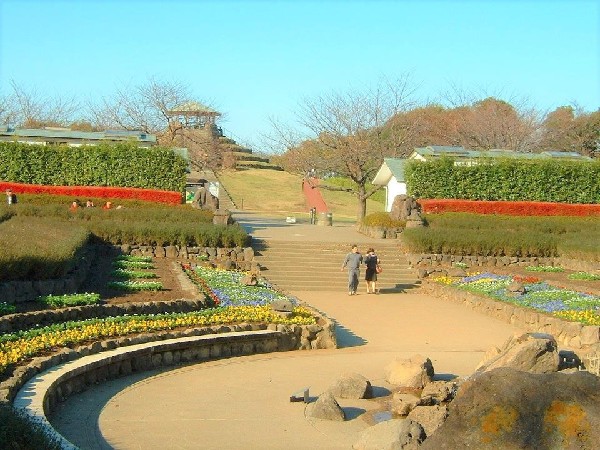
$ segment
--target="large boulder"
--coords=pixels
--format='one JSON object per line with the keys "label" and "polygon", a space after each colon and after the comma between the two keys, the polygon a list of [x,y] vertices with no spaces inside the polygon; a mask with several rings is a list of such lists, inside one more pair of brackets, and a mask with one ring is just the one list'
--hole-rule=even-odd
{"label": "large boulder", "polygon": [[558,371],[560,362],[556,340],[550,335],[542,333],[527,333],[516,337],[512,337],[504,344],[502,348],[490,351],[476,370],[476,373],[484,372],[501,367],[509,367],[526,372],[537,373],[548,373]]}
{"label": "large boulder", "polygon": [[319,396],[316,402],[308,405],[306,412],[307,416],[309,417],[326,420],[339,421],[344,421],[346,417],[344,412],[338,403],[330,392],[326,392]]}
{"label": "large boulder", "polygon": [[598,448],[600,440],[600,378],[584,371],[568,374],[560,373],[534,374],[507,368],[500,368],[475,375],[461,384],[454,402],[450,403],[448,419],[423,443],[422,449],[443,449],[474,448],[483,450],[512,449],[573,449],[590,450]]}
{"label": "large boulder", "polygon": [[417,450],[420,444],[425,438],[425,433],[422,426],[415,422],[404,419],[395,419],[382,422],[370,427],[363,431],[358,441],[353,445],[353,449],[358,450]]}
{"label": "large boulder", "polygon": [[438,404],[451,401],[453,399],[457,389],[458,383],[453,381],[433,381],[426,385],[421,393],[421,405],[427,405]]}
{"label": "large boulder", "polygon": [[395,392],[392,396],[390,403],[390,410],[395,414],[399,416],[406,416],[417,406],[421,404],[421,398],[416,393],[404,392]]}
{"label": "large boulder", "polygon": [[348,373],[341,376],[328,390],[335,398],[352,399],[368,399],[373,397],[373,392],[371,383],[362,375],[355,373]]}
{"label": "large boulder", "polygon": [[431,360],[420,355],[415,355],[408,359],[397,358],[388,365],[385,369],[385,378],[390,384],[399,386],[408,387],[422,388],[429,383],[434,375],[434,369]]}
{"label": "large boulder", "polygon": [[435,432],[444,422],[448,415],[448,405],[434,405],[432,406],[417,406],[408,414],[407,419],[411,420],[420,424],[423,428],[427,436],[429,436]]}

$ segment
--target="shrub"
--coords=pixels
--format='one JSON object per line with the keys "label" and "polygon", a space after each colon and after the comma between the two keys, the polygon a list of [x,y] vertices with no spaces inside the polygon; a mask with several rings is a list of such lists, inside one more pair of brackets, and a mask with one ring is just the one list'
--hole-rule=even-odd
{"label": "shrub", "polygon": [[91,233],[83,227],[72,224],[53,218],[39,218],[32,220],[27,217],[16,216],[7,221],[0,223],[0,280],[37,280],[64,277],[67,273],[77,262],[80,253],[89,239]]}
{"label": "shrub", "polygon": [[425,214],[428,226],[422,228],[406,229],[401,237],[411,252],[436,253],[466,255],[497,256],[558,256],[575,257],[592,261],[600,259],[600,248],[596,245],[600,240],[600,220],[593,217],[570,218],[564,217],[523,217],[467,214],[463,213]]}
{"label": "shrub", "polygon": [[449,157],[425,162],[410,159],[405,167],[405,175],[409,194],[417,198],[440,199],[459,199],[500,201],[528,201],[600,204],[600,160],[589,162],[542,159],[529,160],[519,159],[509,159],[479,160],[477,164],[469,165],[454,165],[454,160]]}
{"label": "shrub", "polygon": [[34,145],[12,142],[0,142],[0,180],[37,185],[64,186],[111,186],[171,191],[183,193],[185,186],[185,172],[187,165],[186,161],[170,149],[160,147],[142,148],[133,143],[123,143],[113,144],[105,143],[91,146],[71,147],[65,145],[51,146]]}
{"label": "shrub", "polygon": [[0,302],[0,316],[14,313],[16,310],[15,306],[7,303],[5,302]]}
{"label": "shrub", "polygon": [[55,308],[89,305],[97,304],[100,300],[100,295],[95,293],[86,293],[58,295],[50,295],[38,297],[37,301],[45,305]]}
{"label": "shrub", "polygon": [[7,449],[21,449],[25,450],[30,449],[59,450],[62,448],[59,442],[47,435],[45,431],[37,424],[35,424],[27,417],[10,406],[5,404],[0,404],[0,448]]}
{"label": "shrub", "polygon": [[395,220],[392,219],[389,213],[385,212],[377,212],[366,215],[363,220],[363,225],[373,227],[396,228],[400,228],[405,227],[406,223],[405,221]]}

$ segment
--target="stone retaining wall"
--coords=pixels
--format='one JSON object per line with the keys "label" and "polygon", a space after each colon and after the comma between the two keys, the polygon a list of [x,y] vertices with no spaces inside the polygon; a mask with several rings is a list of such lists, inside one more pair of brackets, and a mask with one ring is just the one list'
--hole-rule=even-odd
{"label": "stone retaining wall", "polygon": [[[145,343],[150,343],[160,347],[163,340],[236,332],[243,332],[263,330],[278,332],[278,343],[276,351],[304,350],[333,348],[337,347],[334,322],[304,304],[317,318],[317,324],[309,325],[260,324],[244,324],[223,325],[143,334],[123,337],[94,342],[90,344],[78,346],[72,349],[65,348],[51,355],[36,357],[27,365],[17,366],[10,377],[6,380],[0,383],[0,402],[12,401],[17,391],[32,377],[52,367],[87,356],[109,350]],[[182,310],[189,310],[195,302],[189,301],[174,301],[165,306],[162,312],[166,312],[170,307],[172,311]],[[153,310],[160,312],[157,308],[161,302],[153,302],[147,304],[139,305],[139,311]],[[108,314],[112,309],[108,308],[101,313]],[[70,313],[68,311],[59,312],[55,319],[64,313]],[[75,320],[79,318],[74,314],[70,320]]]}
{"label": "stone retaining wall", "polygon": [[459,262],[467,264],[470,267],[500,267],[519,266],[523,267],[530,266],[556,266],[575,271],[594,271],[600,269],[600,263],[596,262],[575,260],[567,258],[553,257],[510,257],[506,256],[502,257],[484,256],[469,256],[442,254],[407,254],[407,258],[410,266],[414,268],[443,267],[443,266],[450,267],[454,263]]}
{"label": "stone retaining wall", "polygon": [[438,298],[449,300],[516,326],[530,332],[539,332],[551,334],[558,341],[568,347],[579,350],[594,349],[600,349],[600,326],[587,326],[577,322],[565,321],[538,311],[528,309],[443,285],[423,279],[422,290]]}
{"label": "stone retaining wall", "polygon": [[58,279],[18,281],[8,281],[0,282],[0,302],[5,302],[11,304],[15,304],[33,301],[40,296],[50,295],[51,294],[60,295],[77,292],[79,288],[88,276],[93,261],[97,256],[97,247],[93,246],[86,246],[83,250],[81,254],[76,257],[76,262],[72,270],[67,273],[65,277]]}
{"label": "stone retaining wall", "polygon": [[[254,330],[250,327],[240,327],[252,329],[246,332],[230,332],[216,335],[183,337],[170,339],[166,341],[137,344],[124,349],[117,349],[79,360],[71,360],[74,350],[64,352],[60,355],[56,355],[56,359],[65,360],[62,366],[49,370],[31,378],[16,395],[14,407],[23,410],[56,441],[65,449],[72,449],[76,448],[53,428],[47,419],[59,402],[96,384],[133,373],[177,365],[252,354],[293,350],[292,340],[282,331]],[[90,352],[94,351],[94,344],[85,348]],[[103,345],[110,346],[117,344],[109,345],[108,341]]]}
{"label": "stone retaining wall", "polygon": [[[88,245],[78,258],[72,270],[64,278],[56,279],[0,282],[0,302],[5,302],[9,304],[17,304],[35,301],[39,296],[71,294],[79,292],[80,287],[89,275],[95,259],[101,257],[110,257],[110,247],[99,245]],[[141,256],[149,256],[155,258],[164,258],[207,261],[223,269],[260,270],[254,259],[254,250],[250,247],[221,248],[217,247],[155,246],[145,246],[125,244],[116,248],[126,255]]]}
{"label": "stone retaining wall", "polygon": [[83,320],[93,318],[101,318],[124,315],[170,313],[183,313],[208,308],[207,300],[201,299],[194,300],[186,299],[179,300],[107,305],[91,305],[70,307],[53,310],[44,310],[0,316],[0,334],[9,333],[29,329],[35,326],[45,326],[75,320]]}

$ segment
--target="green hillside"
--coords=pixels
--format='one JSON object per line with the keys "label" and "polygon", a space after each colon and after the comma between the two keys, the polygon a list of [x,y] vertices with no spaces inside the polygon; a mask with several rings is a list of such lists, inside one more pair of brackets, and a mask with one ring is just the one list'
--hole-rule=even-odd
{"label": "green hillside", "polygon": [[[289,215],[308,216],[302,191],[302,177],[287,172],[256,169],[250,169],[241,171],[224,171],[219,176],[220,181],[232,197],[238,208],[249,211],[255,211],[271,215],[284,217]],[[345,192],[322,190],[323,197],[335,219],[352,221],[356,219],[357,201],[353,195]],[[383,203],[369,200],[367,204],[367,214],[372,212],[383,211],[384,207]]]}

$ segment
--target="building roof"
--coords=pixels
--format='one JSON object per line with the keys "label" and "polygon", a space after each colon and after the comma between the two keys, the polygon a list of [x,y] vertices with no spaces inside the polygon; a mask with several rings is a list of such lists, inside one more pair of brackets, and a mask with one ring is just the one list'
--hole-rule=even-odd
{"label": "building roof", "polygon": [[66,128],[50,127],[39,129],[13,128],[8,126],[2,126],[0,129],[0,137],[11,138],[63,139],[81,141],[100,141],[104,140],[113,141],[126,141],[133,140],[148,143],[156,143],[156,135],[145,133],[141,131],[115,130],[108,130],[100,132],[90,132],[76,131]]}
{"label": "building roof", "polygon": [[406,158],[384,158],[384,162],[376,174],[371,184],[378,185],[386,186],[392,177],[395,177],[399,181],[404,181],[404,166],[406,162]]}
{"label": "building roof", "polygon": [[206,106],[201,103],[193,101],[189,101],[176,106],[171,110],[167,112],[171,115],[201,115],[220,116],[221,114],[215,110]]}
{"label": "building roof", "polygon": [[506,158],[529,159],[542,159],[555,158],[586,161],[593,159],[575,152],[546,151],[539,153],[518,152],[506,149],[492,149],[483,151],[475,150],[469,150],[462,147],[438,146],[426,146],[428,147],[416,148],[408,158],[413,159],[418,155],[426,159],[430,158],[448,157],[460,159],[481,158]]}

